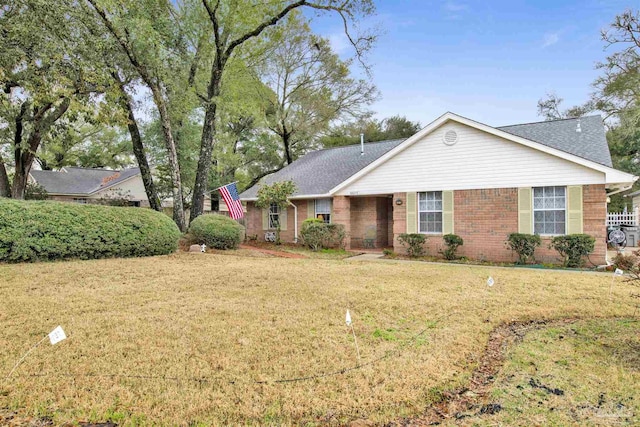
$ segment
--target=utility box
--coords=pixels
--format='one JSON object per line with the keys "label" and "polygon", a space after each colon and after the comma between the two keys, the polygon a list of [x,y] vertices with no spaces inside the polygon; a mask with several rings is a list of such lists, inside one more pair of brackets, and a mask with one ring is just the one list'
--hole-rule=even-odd
{"label": "utility box", "polygon": [[637,247],[640,239],[640,227],[636,226],[629,226],[621,225],[621,229],[625,232],[626,236],[626,247]]}

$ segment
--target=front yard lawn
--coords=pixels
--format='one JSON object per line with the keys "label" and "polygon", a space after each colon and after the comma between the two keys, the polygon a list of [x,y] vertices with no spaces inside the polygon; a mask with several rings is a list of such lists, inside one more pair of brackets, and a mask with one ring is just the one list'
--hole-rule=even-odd
{"label": "front yard lawn", "polygon": [[[339,260],[265,258],[230,255],[181,253],[162,257],[11,265],[0,265],[0,377],[6,376],[18,358],[56,326],[61,324],[70,338],[53,347],[46,341],[29,356],[10,379],[0,379],[0,411],[15,411],[20,416],[50,417],[55,424],[82,421],[113,421],[120,424],[204,425],[255,424],[343,424],[362,419],[377,424],[418,416],[450,390],[466,386],[481,358],[491,330],[503,322],[532,319],[631,317],[635,308],[628,302],[629,288],[617,281],[612,302],[608,297],[610,275],[405,263],[356,263]],[[612,373],[566,359],[570,367],[580,370],[570,377],[581,389],[597,382],[608,403],[640,394],[637,377],[622,374],[616,382],[603,377]],[[521,399],[507,380],[497,385],[494,401],[516,405],[537,405],[537,401]],[[534,375],[526,357],[533,349],[507,363],[509,375]],[[351,313],[361,355],[361,369],[347,370],[358,363],[351,331],[343,323],[347,307]],[[636,398],[623,401],[635,423],[640,405]],[[605,362],[623,369],[637,359],[608,358]],[[529,419],[545,425],[548,416],[544,411]],[[628,332],[638,337],[639,326],[630,320]],[[544,361],[545,366],[567,358],[568,354]],[[591,401],[591,394],[582,400],[573,397],[570,404]],[[486,285],[489,274],[496,280],[493,288]],[[538,374],[535,381],[555,383]]]}

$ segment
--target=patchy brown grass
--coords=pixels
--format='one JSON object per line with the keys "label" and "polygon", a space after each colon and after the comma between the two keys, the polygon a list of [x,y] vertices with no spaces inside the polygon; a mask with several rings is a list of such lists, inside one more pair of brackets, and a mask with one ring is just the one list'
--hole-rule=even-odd
{"label": "patchy brown grass", "polygon": [[[113,421],[124,424],[340,424],[362,419],[376,423],[419,414],[447,390],[464,385],[481,358],[490,331],[500,323],[513,320],[629,316],[635,308],[623,304],[630,290],[617,283],[613,302],[607,298],[610,276],[589,274],[408,263],[352,263],[336,260],[263,258],[210,254],[178,254],[164,257],[0,266],[0,375],[5,376],[18,358],[58,323],[64,327],[70,339],[52,347],[46,342],[29,357],[10,380],[0,380],[0,406],[27,416],[51,417],[56,424],[72,421]],[[344,324],[345,308],[350,307],[364,365],[388,354],[384,359],[341,374],[282,384],[274,381],[343,370],[357,364],[352,336]],[[497,280],[492,289],[485,286],[488,274]]]}

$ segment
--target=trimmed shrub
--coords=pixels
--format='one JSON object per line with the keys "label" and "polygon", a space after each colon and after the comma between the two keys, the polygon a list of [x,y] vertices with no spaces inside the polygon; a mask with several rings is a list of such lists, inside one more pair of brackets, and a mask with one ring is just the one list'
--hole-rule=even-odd
{"label": "trimmed shrub", "polygon": [[425,253],[424,243],[427,241],[427,237],[423,234],[415,233],[403,233],[398,236],[398,240],[407,250],[407,254],[411,257],[419,257],[424,255]]}
{"label": "trimmed shrub", "polygon": [[176,225],[168,216],[150,209],[114,207],[46,201],[22,201],[6,199],[0,199],[0,261],[17,262],[28,262],[75,258],[87,259],[160,255],[175,252],[181,234]]}
{"label": "trimmed shrub", "polygon": [[463,240],[460,236],[453,234],[447,234],[442,237],[447,248],[442,251],[443,256],[448,260],[456,260],[456,252],[459,246],[463,245]]}
{"label": "trimmed shrub", "polygon": [[344,244],[344,240],[346,236],[343,224],[328,224],[319,219],[312,218],[304,221],[301,228],[300,234],[303,244],[314,251],[330,248],[342,248]]}
{"label": "trimmed shrub", "polygon": [[237,248],[241,241],[244,231],[244,227],[234,220],[226,216],[212,214],[210,215],[201,215],[191,222],[189,229],[189,233],[198,244],[204,244],[212,248],[224,250]]}
{"label": "trimmed shrub", "polygon": [[533,256],[536,248],[541,245],[541,239],[539,235],[534,234],[513,233],[509,234],[507,242],[510,247],[518,256],[517,264],[526,264],[530,261],[533,261]]}
{"label": "trimmed shrub", "polygon": [[548,247],[557,250],[563,258],[563,266],[574,268],[580,267],[584,264],[583,257],[586,256],[594,251],[595,243],[595,238],[589,235],[583,234],[573,234],[569,235],[555,236]]}

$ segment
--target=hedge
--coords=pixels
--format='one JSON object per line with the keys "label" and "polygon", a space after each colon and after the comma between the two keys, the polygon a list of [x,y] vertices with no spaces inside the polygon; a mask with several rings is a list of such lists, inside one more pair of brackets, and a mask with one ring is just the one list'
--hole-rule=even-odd
{"label": "hedge", "polygon": [[244,231],[244,227],[234,220],[223,215],[218,215],[212,214],[210,215],[201,215],[191,222],[189,229],[189,233],[194,240],[200,244],[205,244],[209,247],[224,250],[237,248],[241,241]]}
{"label": "hedge", "polygon": [[180,233],[174,222],[166,215],[150,209],[87,205],[48,201],[20,201],[0,198],[0,261],[11,262],[28,262],[75,258],[86,259],[147,256],[166,254],[176,251]]}

